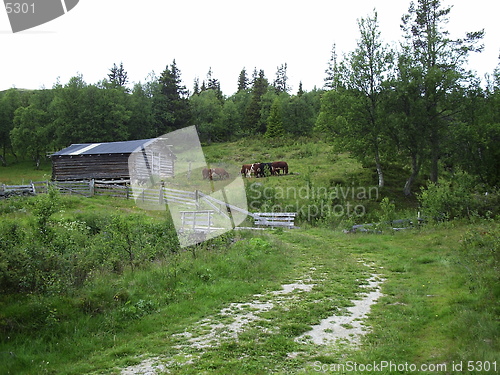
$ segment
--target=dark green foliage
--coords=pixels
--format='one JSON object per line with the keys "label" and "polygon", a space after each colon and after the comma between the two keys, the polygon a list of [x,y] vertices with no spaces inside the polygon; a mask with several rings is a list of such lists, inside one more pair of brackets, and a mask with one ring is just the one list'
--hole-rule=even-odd
{"label": "dark green foliage", "polygon": [[499,214],[499,196],[493,191],[484,191],[477,183],[474,178],[466,173],[458,173],[449,181],[444,180],[437,184],[429,182],[427,187],[421,189],[421,193],[418,196],[422,212],[426,219],[433,221],[437,221],[450,220],[460,218],[469,218],[478,216],[483,217],[493,217]]}
{"label": "dark green foliage", "polygon": [[248,89],[249,82],[245,68],[243,68],[239,75],[238,80],[238,85],[237,92],[244,91]]}
{"label": "dark green foliage", "polygon": [[194,125],[196,124],[198,133],[202,142],[209,142],[226,140],[228,133],[231,133],[231,123],[226,128],[223,123],[223,106],[218,96],[217,90],[213,89],[207,89],[190,98],[191,117]]}
{"label": "dark green foliage", "polygon": [[127,123],[128,124],[129,138],[132,140],[150,138],[153,136],[153,126],[154,120],[153,115],[151,95],[152,86],[157,84],[153,82],[145,84],[136,83],[134,86],[131,94],[128,98],[128,104],[130,111],[130,117]]}
{"label": "dark green foliage", "polygon": [[282,137],[285,133],[285,128],[284,130],[282,111],[280,102],[279,98],[276,98],[273,103],[271,107],[270,113],[267,122],[267,128],[265,136],[271,138],[275,138]]}
{"label": "dark green foliage", "polygon": [[0,142],[2,149],[2,165],[6,166],[6,155],[8,148],[13,152],[10,135],[11,131],[14,126],[14,116],[15,112],[18,108],[27,106],[26,100],[27,92],[22,91],[15,89],[10,89],[0,95]]}
{"label": "dark green foliage", "polygon": [[480,88],[479,79],[465,69],[469,53],[482,51],[481,41],[484,31],[466,33],[465,38],[452,40],[445,28],[451,8],[442,6],[440,0],[421,0],[411,3],[408,13],[403,16],[402,30],[405,39],[395,59],[392,52],[381,42],[376,16],[358,21],[361,36],[357,47],[345,61],[338,62],[334,45],[327,73],[326,86],[332,89],[323,95],[321,101],[321,110],[316,122],[317,133],[335,139],[335,143],[353,154],[366,166],[373,165],[377,172],[380,188],[384,186],[388,163],[392,169],[397,164],[411,170],[403,188],[404,195],[409,196],[420,175],[426,173],[431,181],[437,183],[445,163],[449,169],[454,164],[481,178],[483,182],[493,186],[497,184],[497,153],[489,140],[496,142],[499,122],[495,117],[494,104],[498,85],[498,78],[493,81],[490,88],[485,91]]}
{"label": "dark green foliage", "polygon": [[109,216],[86,214],[79,214],[72,218],[56,219],[54,214],[58,213],[66,202],[53,189],[47,194],[42,194],[28,201],[23,210],[31,212],[32,220],[17,221],[13,219],[5,218],[0,226],[0,234],[2,241],[0,248],[1,259],[0,266],[0,291],[7,293],[25,293],[58,294],[67,289],[83,285],[92,273],[107,271],[120,273],[127,269],[135,269],[156,260],[161,260],[178,251],[179,246],[172,221],[154,222],[141,215],[131,216]]}
{"label": "dark green foliage", "polygon": [[155,132],[154,136],[160,136],[171,131],[182,128],[189,125],[190,116],[187,88],[183,85],[180,77],[181,73],[174,60],[171,65],[166,67],[159,78],[158,83],[157,91],[153,97],[153,109],[155,121]]}
{"label": "dark green foliage", "polygon": [[84,83],[82,75],[71,79],[65,87],[57,86],[54,90],[54,99],[51,104],[51,112],[54,118],[53,122],[54,134],[50,147],[56,149],[67,146],[72,143],[80,143],[100,141],[105,142],[128,139],[129,133],[127,126],[131,113],[128,107],[126,92],[121,88],[104,88]]}
{"label": "dark green foliage", "polygon": [[264,71],[260,70],[258,74],[254,79],[252,88],[251,93],[251,99],[249,104],[246,108],[245,117],[245,131],[250,134],[256,131],[259,133],[263,133],[265,129],[263,125],[261,120],[262,98],[267,91],[269,85],[267,79],[265,78]]}
{"label": "dark green foliage", "polygon": [[35,163],[36,168],[39,168],[41,160],[50,147],[53,135],[53,113],[50,106],[54,97],[54,92],[51,90],[40,90],[29,93],[28,100],[28,106],[24,107],[19,107],[14,113],[14,117],[13,121],[14,127],[10,133],[10,137],[13,148],[20,151],[20,155],[30,157]]}
{"label": "dark green foliage", "polygon": [[451,7],[442,7],[440,0],[420,0],[416,3],[411,3],[408,13],[403,18],[402,27],[406,41],[402,46],[403,50],[399,57],[398,65],[399,75],[394,85],[395,91],[400,93],[403,106],[402,130],[397,137],[409,152],[412,168],[412,172],[405,185],[404,191],[408,196],[425,160],[429,165],[430,180],[438,183],[439,171],[439,160],[442,155],[449,129],[456,120],[454,115],[460,106],[456,98],[462,96],[463,89],[471,79],[471,74],[465,72],[464,66],[470,52],[481,52],[482,46],[478,44],[484,35],[484,31],[475,33],[467,33],[465,39],[450,40],[447,30],[443,27],[447,22]]}
{"label": "dark green foliage", "polygon": [[110,84],[112,88],[116,88],[125,87],[125,89],[128,82],[128,75],[123,66],[123,62],[121,62],[119,67],[115,64],[112,65],[114,66],[110,69],[110,73],[108,73],[109,84]]}
{"label": "dark green foliage", "polygon": [[224,97],[222,92],[221,89],[219,80],[213,77],[212,74],[212,69],[210,68],[207,74],[207,80],[205,85],[205,81],[203,81],[202,90],[200,91],[212,90],[219,101],[220,101],[222,105],[224,101]]}
{"label": "dark green foliage", "polygon": [[287,63],[283,64],[277,68],[276,77],[273,83],[273,86],[275,90],[276,94],[287,93],[290,89],[288,84],[287,69]]}
{"label": "dark green foliage", "polygon": [[332,47],[330,60],[328,62],[328,66],[326,70],[325,69],[326,76],[324,80],[324,88],[327,90],[337,90],[341,85],[341,73],[339,68],[338,57],[335,42]]}

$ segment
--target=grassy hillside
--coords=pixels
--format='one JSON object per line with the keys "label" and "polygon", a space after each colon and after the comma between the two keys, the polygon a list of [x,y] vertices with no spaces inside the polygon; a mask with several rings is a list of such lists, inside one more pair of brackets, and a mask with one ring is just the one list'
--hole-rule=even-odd
{"label": "grassy hillside", "polygon": [[[416,216],[417,204],[415,197],[406,198],[401,192],[407,173],[395,164],[386,170],[386,187],[378,189],[375,168],[365,168],[348,154],[336,151],[331,143],[309,138],[285,139],[270,139],[260,136],[234,142],[213,144],[203,146],[207,162],[213,167],[222,166],[229,170],[233,176],[238,173],[242,164],[283,160],[289,164],[289,176],[246,179],[247,195],[250,211],[295,211],[299,213],[298,221],[306,223],[311,222],[321,222],[334,228],[339,225],[377,220],[376,212],[382,199],[387,196],[396,206],[398,210],[406,211],[403,216]],[[0,184],[19,184],[50,179],[51,175],[50,160],[45,160],[40,169],[35,170],[31,161],[22,161],[0,168]]]}
{"label": "grassy hillside", "polygon": [[[500,296],[498,274],[500,270],[499,245],[500,228],[497,222],[453,223],[421,230],[378,235],[355,235],[318,227],[288,231],[236,232],[182,252],[170,251],[152,261],[129,264],[124,239],[132,242],[138,261],[142,250],[147,249],[153,239],[147,235],[148,224],[162,223],[166,217],[157,212],[155,217],[146,216],[130,202],[113,199],[68,197],[61,199],[60,210],[52,215],[48,227],[55,231],[52,246],[44,245],[36,233],[29,233],[35,216],[30,205],[19,202],[2,205],[1,235],[10,241],[15,241],[15,226],[26,229],[20,248],[44,261],[39,251],[50,252],[53,247],[64,256],[87,256],[86,263],[106,248],[108,256],[100,267],[95,266],[84,283],[76,286],[58,279],[55,268],[43,275],[47,286],[33,293],[2,293],[0,300],[0,374],[117,374],[126,367],[139,364],[152,357],[155,364],[167,364],[172,374],[235,374],[292,373],[313,374],[339,364],[391,361],[398,364],[447,364],[474,361],[491,364],[498,359],[500,330],[497,301]],[[371,327],[359,350],[343,345],[319,346],[294,340],[324,318],[343,314],[372,273],[382,280],[383,297],[373,307],[366,325]],[[207,349],[190,346],[186,332],[200,338],[207,334],[200,322],[212,319],[217,325],[235,322],[219,312],[235,303],[252,310],[251,304],[262,295],[275,305],[258,315],[259,319],[247,326],[237,339],[228,339]],[[274,302],[272,291],[299,280],[315,286],[308,293],[298,291],[280,303]],[[122,236],[115,237],[116,224],[129,220],[136,227],[118,227]],[[123,256],[122,267],[117,263],[116,254]],[[168,239],[168,229],[162,229],[162,238]],[[168,241],[158,249],[168,249]],[[2,263],[2,276],[8,270]],[[56,262],[55,253],[48,260]],[[6,255],[5,243],[0,251]]]}
{"label": "grassy hillside", "polygon": [[236,142],[205,146],[204,151],[208,162],[213,166],[230,166],[238,171],[242,164],[258,162],[269,162],[283,160],[289,164],[289,176],[246,179],[248,203],[252,211],[268,211],[277,210],[299,212],[299,221],[320,223],[332,227],[353,223],[370,222],[378,219],[377,211],[383,198],[388,197],[404,217],[416,217],[418,206],[415,196],[405,197],[401,191],[408,173],[395,164],[386,170],[386,185],[383,189],[378,188],[375,168],[364,167],[347,153],[337,151],[331,143],[309,138],[271,140],[262,136]]}
{"label": "grassy hillside", "polygon": [[[108,198],[46,195],[0,201],[0,374],[118,374],[129,366],[141,366],[147,358],[161,371],[177,374],[308,374],[335,372],[338,365],[383,363],[447,366],[443,373],[454,373],[452,369],[462,362],[464,373],[494,373],[499,370],[500,330],[498,299],[500,295],[500,228],[498,221],[471,216],[471,220],[456,220],[426,226],[418,230],[372,234],[344,234],[340,229],[353,221],[365,222],[385,216],[381,202],[387,195],[400,211],[396,215],[413,215],[417,205],[392,189],[405,178],[396,174],[388,188],[376,193],[369,189],[376,183],[374,172],[318,140],[272,141],[265,138],[205,146],[206,157],[212,165],[231,166],[236,171],[242,163],[287,160],[291,175],[246,180],[248,200],[255,210],[297,205],[300,209],[301,230],[235,231],[199,245],[180,250],[168,212],[141,210],[130,200]],[[369,277],[377,277],[383,294],[364,323],[368,329],[358,349],[345,344],[321,345],[295,340],[323,319],[343,315],[366,290]],[[363,206],[363,215],[309,214],[307,207],[348,207]],[[243,312],[250,321],[236,337],[219,338],[241,319],[225,311]],[[11,181],[20,183],[29,168],[8,167]],[[285,293],[281,286],[297,283],[311,288]],[[344,195],[348,188],[358,193],[372,191],[372,196]],[[203,347],[192,344],[209,337],[212,346]],[[213,337],[207,322],[215,324]],[[340,191],[341,197],[328,195]],[[389,369],[377,373],[395,373]]]}

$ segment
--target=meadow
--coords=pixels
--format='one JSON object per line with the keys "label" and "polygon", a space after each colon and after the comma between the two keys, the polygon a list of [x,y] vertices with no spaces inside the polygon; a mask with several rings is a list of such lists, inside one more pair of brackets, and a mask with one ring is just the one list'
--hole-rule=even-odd
{"label": "meadow", "polygon": [[[207,159],[213,166],[280,160],[289,162],[291,175],[246,180],[248,202],[257,210],[296,205],[302,210],[295,230],[233,231],[202,244],[180,249],[168,212],[140,210],[133,201],[103,197],[62,196],[57,193],[0,201],[0,290],[0,374],[116,374],[149,358],[172,374],[225,374],[408,373],[408,366],[428,366],[421,373],[484,373],[497,373],[500,365],[500,309],[497,302],[500,295],[500,227],[493,215],[477,215],[433,222],[412,230],[395,231],[381,225],[375,233],[343,233],[354,223],[378,222],[386,218],[411,218],[421,209],[417,198],[407,198],[397,191],[401,181],[396,165],[389,173],[388,187],[374,191],[375,172],[319,140],[276,141],[271,143],[259,140],[251,144],[237,142],[204,146]],[[324,318],[345,313],[375,269],[384,295],[371,307],[359,348],[342,341],[335,345],[319,345],[295,340]],[[203,335],[201,321],[216,317],[221,324],[230,319],[219,312],[237,302],[251,311],[255,295],[266,296],[286,284],[308,279],[314,286],[309,292],[298,293],[258,315],[259,319],[249,323],[237,338],[228,338],[210,347],[189,346],[184,334]],[[27,162],[0,169],[0,183],[20,183],[29,179],[38,180],[48,168],[31,177]],[[345,210],[308,212],[309,207],[364,207],[350,216]],[[367,364],[393,364],[378,371],[366,371]]]}

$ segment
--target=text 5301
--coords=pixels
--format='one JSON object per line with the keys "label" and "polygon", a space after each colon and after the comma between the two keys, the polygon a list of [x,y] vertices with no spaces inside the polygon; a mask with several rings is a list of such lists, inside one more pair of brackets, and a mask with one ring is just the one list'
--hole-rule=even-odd
{"label": "text 5301", "polygon": [[33,3],[5,3],[5,7],[8,14],[12,13],[17,14],[26,14],[30,13],[34,14],[35,12],[35,4]]}

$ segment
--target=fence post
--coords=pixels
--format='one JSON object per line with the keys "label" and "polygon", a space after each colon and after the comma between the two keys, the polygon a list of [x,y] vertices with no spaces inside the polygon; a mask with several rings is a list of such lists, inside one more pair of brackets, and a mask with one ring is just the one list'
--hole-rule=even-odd
{"label": "fence post", "polygon": [[164,183],[162,182],[159,189],[159,204],[165,203],[163,201],[163,189]]}
{"label": "fence post", "polygon": [[91,179],[89,182],[89,184],[90,196],[94,196],[95,194],[95,179]]}
{"label": "fence post", "polygon": [[31,186],[33,195],[36,195],[35,187],[33,182],[31,179]]}

